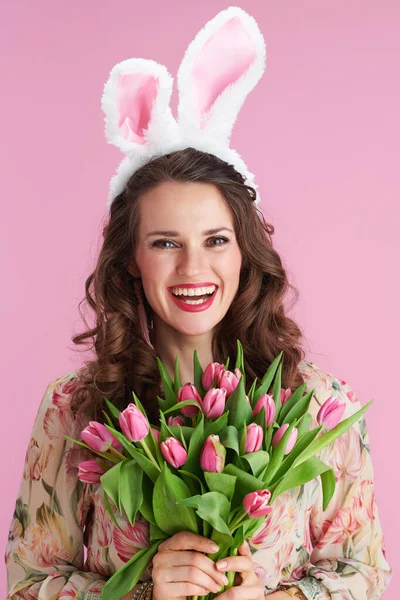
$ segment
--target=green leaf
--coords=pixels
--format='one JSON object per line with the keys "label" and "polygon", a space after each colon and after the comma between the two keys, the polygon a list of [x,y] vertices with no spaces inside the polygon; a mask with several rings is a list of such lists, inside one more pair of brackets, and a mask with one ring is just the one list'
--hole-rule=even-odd
{"label": "green leaf", "polygon": [[202,382],[203,370],[200,363],[197,352],[198,351],[194,350],[193,360],[194,374],[194,384],[200,395],[203,399],[206,392],[202,385]]}
{"label": "green leaf", "polygon": [[107,422],[110,426],[114,426],[114,423],[113,422],[107,413],[104,410],[102,411]]}
{"label": "green leaf", "polygon": [[111,414],[116,420],[118,423],[119,421],[119,416],[121,411],[106,397],[104,397],[104,399],[109,410]]}
{"label": "green leaf", "polygon": [[161,540],[167,539],[168,536],[155,524],[151,523],[150,526],[150,542],[154,542],[158,540],[163,541]]}
{"label": "green leaf", "polygon": [[241,459],[246,461],[249,465],[251,469],[253,475],[258,478],[261,478],[261,475],[268,465],[270,458],[269,453],[265,451],[259,450],[260,451],[245,454],[241,456]]}
{"label": "green leaf", "polygon": [[223,445],[227,448],[232,449],[239,456],[239,445],[238,430],[233,426],[228,426],[220,432],[220,440]]}
{"label": "green leaf", "polygon": [[187,460],[185,464],[185,470],[197,474],[201,476],[202,472],[200,465],[200,455],[203,445],[205,441],[204,430],[204,416],[202,413],[201,419],[195,428],[189,443],[188,456]]}
{"label": "green leaf", "polygon": [[136,553],[120,568],[107,580],[101,591],[101,600],[114,600],[127,594],[137,583],[144,570],[148,567],[158,550],[161,539],[150,546],[143,549]]}
{"label": "green leaf", "polygon": [[119,491],[121,504],[125,510],[130,524],[134,527],[137,512],[140,508],[143,502],[142,484],[143,472],[142,468],[133,460],[128,460],[121,463],[120,482],[120,486]]}
{"label": "green leaf", "polygon": [[286,457],[283,461],[280,467],[271,480],[270,483],[272,485],[277,481],[283,477],[292,465],[297,457],[313,441],[320,431],[322,427],[318,427],[314,429],[305,433],[298,439],[296,444],[293,449]]}
{"label": "green leaf", "polygon": [[271,383],[274,377],[279,364],[281,359],[283,355],[283,350],[274,360],[269,367],[266,373],[262,379],[260,385],[256,390],[254,396],[254,401],[253,408],[257,401],[263,394],[268,393]]}
{"label": "green leaf", "polygon": [[234,493],[237,477],[224,473],[205,472],[204,475],[209,490],[221,493],[227,497],[228,501],[231,501]]}
{"label": "green leaf", "polygon": [[183,530],[191,531],[198,534],[198,526],[195,511],[191,508],[179,504],[179,501],[189,498],[191,494],[189,488],[181,478],[171,473],[167,464],[165,462],[163,469],[154,486],[153,501],[153,511],[157,525],[166,533],[171,536]]}
{"label": "green leaf", "polygon": [[120,477],[123,461],[114,466],[100,477],[101,483],[108,496],[112,499],[116,507],[120,508],[120,495],[119,491]]}
{"label": "green leaf", "polygon": [[105,426],[116,438],[120,442],[131,457],[132,458],[134,457],[133,456],[132,452],[134,448],[133,443],[125,437],[122,433],[118,431],[114,428],[106,424],[105,425]]}
{"label": "green leaf", "polygon": [[312,422],[312,418],[311,414],[307,412],[300,419],[297,425],[298,433],[298,438],[299,438],[309,431],[310,426]]}
{"label": "green leaf", "polygon": [[180,377],[178,359],[178,354],[176,357],[174,371],[174,376],[173,391],[174,391],[177,396],[179,391],[179,390],[182,386],[182,383]]}
{"label": "green leaf", "polygon": [[243,348],[241,343],[239,339],[237,339],[237,355],[236,359],[235,368],[239,368],[243,375],[245,371],[244,366]]}
{"label": "green leaf", "polygon": [[188,445],[190,441],[192,435],[194,431],[194,429],[195,428],[187,426],[172,425],[168,426],[170,431],[171,431],[173,437],[177,438],[183,436],[185,440],[186,445]]}
{"label": "green leaf", "polygon": [[[157,356],[157,362],[160,374],[165,397],[165,402],[168,408],[176,404],[177,402],[177,394],[175,394],[173,387],[173,383],[171,378],[168,372],[165,368],[161,360]],[[160,408],[164,409],[160,405]]]}
{"label": "green leaf", "polygon": [[206,494],[194,496],[180,500],[178,504],[188,507],[196,508],[197,515],[203,520],[207,521],[217,531],[230,535],[230,531],[226,522],[228,518],[230,509],[230,503],[226,497],[226,496],[218,492],[207,492]]}
{"label": "green leaf", "polygon": [[133,448],[132,453],[134,460],[139,464],[142,469],[148,476],[154,484],[156,482],[160,474],[160,472],[157,468],[142,452],[135,448]]}
{"label": "green leaf", "polygon": [[104,496],[103,494],[104,502],[105,506],[111,517],[116,527],[121,531],[121,528],[117,521],[113,511],[110,504],[107,494],[104,489]]}
{"label": "green leaf", "polygon": [[206,439],[210,434],[218,435],[227,425],[229,412],[226,412],[214,421],[209,422],[205,424],[204,434]]}
{"label": "green leaf", "polygon": [[195,399],[192,399],[188,400],[182,401],[175,405],[164,411],[163,410],[164,415],[173,412],[177,411],[180,412],[182,407],[189,406],[195,406],[199,408],[201,410],[202,408],[198,401],[194,400]]}
{"label": "green leaf", "polygon": [[281,407],[281,389],[282,367],[282,363],[280,363],[277,370],[273,385],[272,391],[274,402],[276,409],[276,419],[278,420]]}
{"label": "green leaf", "polygon": [[298,456],[293,466],[297,466],[299,465],[310,457],[315,455],[323,448],[331,443],[351,427],[365,412],[372,403],[373,399],[365,405],[365,406],[349,417],[338,423],[338,425],[326,433],[317,438]]}
{"label": "green leaf", "polygon": [[334,493],[336,484],[334,472],[331,468],[326,471],[322,472],[320,475],[322,485],[323,495],[323,511],[325,511]]}
{"label": "green leaf", "polygon": [[286,402],[282,407],[280,413],[280,425],[286,422],[284,420],[289,411],[295,406],[298,400],[302,397],[303,393],[306,390],[307,384],[306,382],[300,386],[291,394],[289,398]]}
{"label": "green leaf", "polygon": [[281,479],[273,490],[270,502],[271,505],[280,494],[287,490],[303,485],[331,468],[328,466],[315,456],[314,456],[301,463],[300,465],[289,470],[285,476]]}
{"label": "green leaf", "polygon": [[260,490],[266,487],[263,481],[246,472],[232,464],[227,464],[222,473],[227,473],[236,477],[237,479],[237,488],[242,498],[246,495],[251,492]]}
{"label": "green leaf", "polygon": [[290,410],[286,416],[282,424],[291,422],[295,419],[300,419],[307,411],[311,400],[313,395],[313,391],[310,392],[298,400],[298,401]]}
{"label": "green leaf", "polygon": [[252,385],[248,393],[248,395],[252,408],[254,408],[254,395],[256,390],[257,382],[257,376],[254,380]]}
{"label": "green leaf", "polygon": [[229,425],[236,427],[238,429],[242,427],[244,420],[248,425],[252,418],[252,410],[246,399],[246,393],[245,389],[244,376],[242,375],[236,388],[230,395],[226,403],[226,408],[229,412],[228,421]]}
{"label": "green leaf", "polygon": [[154,525],[156,525],[155,519],[153,511],[153,496],[154,484],[147,475],[143,473],[142,483],[142,487],[143,501],[141,505],[139,510],[142,515],[146,520]]}
{"label": "green leaf", "polygon": [[287,444],[289,438],[292,431],[296,424],[296,420],[289,425],[283,436],[277,445],[272,452],[272,454],[264,480],[266,484],[269,484],[272,480],[282,463],[284,457]]}
{"label": "green leaf", "polygon": [[183,479],[188,486],[192,495],[196,495],[200,493],[205,493],[206,491],[205,485],[197,475],[183,469],[179,469],[179,473],[181,474]]}

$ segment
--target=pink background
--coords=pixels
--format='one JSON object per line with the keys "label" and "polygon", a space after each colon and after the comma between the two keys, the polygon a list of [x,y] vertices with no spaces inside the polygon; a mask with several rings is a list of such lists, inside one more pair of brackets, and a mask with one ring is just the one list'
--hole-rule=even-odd
{"label": "pink background", "polygon": [[[266,215],[276,227],[275,244],[302,296],[292,313],[306,332],[308,359],[350,383],[363,402],[376,398],[367,415],[375,472],[376,492],[389,561],[394,569],[399,558],[398,475],[394,457],[397,450],[399,406],[397,387],[399,324],[399,122],[400,6],[396,0],[323,2],[319,0],[276,2],[242,0],[239,5],[255,17],[267,41],[267,72],[242,108],[232,136],[232,147],[238,150],[257,177]],[[2,428],[1,443],[2,509],[0,515],[1,547],[5,544],[34,417],[46,385],[55,378],[78,367],[83,358],[72,349],[71,335],[83,329],[77,306],[84,293],[84,282],[96,260],[109,182],[121,158],[119,151],[104,142],[100,96],[113,64],[129,57],[147,57],[164,63],[174,77],[186,47],[200,27],[230,3],[215,1],[189,4],[187,0],[133,2],[124,0],[2,2],[0,48],[2,83],[1,106],[2,217],[1,221],[2,269]],[[396,573],[384,600],[398,599]],[[1,593],[4,597],[5,568],[0,564]],[[176,110],[176,89],[172,106]]]}

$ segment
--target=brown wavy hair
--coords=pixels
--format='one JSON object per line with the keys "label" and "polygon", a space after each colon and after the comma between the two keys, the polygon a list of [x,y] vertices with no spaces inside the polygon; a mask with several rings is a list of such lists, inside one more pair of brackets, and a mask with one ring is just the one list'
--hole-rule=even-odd
{"label": "brown wavy hair", "polygon": [[[140,321],[139,299],[135,291],[134,278],[128,270],[128,265],[135,253],[136,232],[139,224],[141,195],[163,182],[204,182],[214,184],[222,194],[232,214],[237,241],[242,254],[242,265],[238,291],[223,319],[216,326],[212,341],[213,361],[224,363],[229,355],[232,369],[236,361],[237,339],[241,341],[244,353],[247,392],[255,377],[261,378],[274,358],[283,350],[282,386],[296,388],[304,382],[297,365],[306,356],[301,346],[302,333],[298,325],[286,315],[284,302],[289,291],[294,292],[294,304],[300,294],[290,283],[280,257],[272,245],[273,226],[267,222],[255,203],[256,190],[252,187],[245,185],[243,176],[231,165],[211,154],[192,148],[187,148],[151,160],[132,175],[123,191],[112,202],[108,221],[103,230],[103,244],[94,270],[85,281],[85,297],[79,304],[79,311],[87,329],[82,333],[72,336],[75,345],[86,344],[96,355],[77,371],[78,377],[72,393],[71,404],[73,411],[83,413],[93,420],[102,420],[105,396],[123,410],[132,399],[131,390],[135,391],[145,407],[153,424],[158,422],[157,394],[162,395],[161,381],[156,361],[156,351],[146,343]],[[94,327],[90,328],[80,308],[85,300],[96,316]],[[146,318],[151,322],[152,310],[140,285]]]}

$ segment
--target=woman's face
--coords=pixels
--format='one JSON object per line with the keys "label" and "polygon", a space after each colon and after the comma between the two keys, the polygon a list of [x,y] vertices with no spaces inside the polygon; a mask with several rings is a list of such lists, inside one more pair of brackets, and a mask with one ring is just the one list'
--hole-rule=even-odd
{"label": "woman's face", "polygon": [[[135,256],[136,265],[131,265],[133,274],[141,277],[146,297],[154,312],[154,325],[160,319],[166,324],[185,335],[200,335],[213,329],[222,319],[228,310],[238,289],[242,258],[235,236],[232,216],[219,190],[213,184],[194,182],[163,182],[140,197],[140,221]],[[196,288],[192,288],[190,295],[180,295],[180,298],[190,298],[190,303],[174,298],[172,291],[182,294],[182,288],[188,290],[189,284],[201,284],[201,287],[216,288],[211,299],[202,307],[199,297],[191,295]]]}

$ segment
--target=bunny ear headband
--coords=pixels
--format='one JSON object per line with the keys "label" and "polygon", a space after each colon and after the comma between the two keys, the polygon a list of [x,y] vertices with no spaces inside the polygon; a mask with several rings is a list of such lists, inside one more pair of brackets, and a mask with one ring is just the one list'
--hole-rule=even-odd
{"label": "bunny ear headband", "polygon": [[189,45],[179,68],[177,81],[179,97],[177,120],[171,114],[170,101],[173,80],[165,66],[149,59],[135,58],[125,60],[115,65],[111,71],[101,99],[101,107],[105,114],[105,134],[107,141],[120,149],[125,155],[110,183],[107,207],[109,211],[113,199],[123,191],[131,175],[154,157],[190,147],[215,155],[233,166],[245,179],[245,183],[255,188],[254,175],[249,171],[239,154],[229,146],[230,136],[239,111],[247,95],[255,86],[264,72],[266,51],[264,39],[254,18],[238,7],[230,7],[219,13],[204,26]]}

